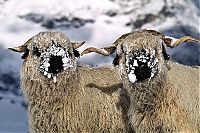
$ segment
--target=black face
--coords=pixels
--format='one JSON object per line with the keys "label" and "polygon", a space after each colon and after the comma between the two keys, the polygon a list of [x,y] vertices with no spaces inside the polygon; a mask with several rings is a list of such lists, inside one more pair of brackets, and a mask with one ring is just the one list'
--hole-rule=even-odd
{"label": "black face", "polygon": [[27,48],[24,53],[21,57],[23,59],[25,59],[29,54],[29,50]]}
{"label": "black face", "polygon": [[[43,52],[40,55],[40,70],[43,74],[49,78],[50,78],[54,77],[52,78],[56,79],[56,75],[61,72],[71,67],[73,67],[72,57],[73,56],[69,54],[68,49],[66,49],[57,44],[53,44],[52,46],[48,48]],[[38,53],[37,51],[35,52]],[[36,54],[38,55],[40,54]]]}
{"label": "black face", "polygon": [[149,67],[148,66],[147,62],[143,63],[145,62],[138,61],[138,66],[135,67],[135,73],[137,80],[138,81],[142,81],[143,80],[151,77],[151,68]]}
{"label": "black face", "polygon": [[137,82],[142,81],[146,79],[151,78],[154,76],[157,71],[157,63],[158,61],[155,55],[156,54],[151,53],[151,54],[143,49],[140,51],[134,51],[132,55],[128,57],[130,58],[128,60],[127,58],[126,66],[129,80],[133,83],[137,81]]}
{"label": "black face", "polygon": [[61,72],[64,68],[63,65],[62,56],[51,56],[49,62],[50,66],[48,68],[48,73],[56,74]]}

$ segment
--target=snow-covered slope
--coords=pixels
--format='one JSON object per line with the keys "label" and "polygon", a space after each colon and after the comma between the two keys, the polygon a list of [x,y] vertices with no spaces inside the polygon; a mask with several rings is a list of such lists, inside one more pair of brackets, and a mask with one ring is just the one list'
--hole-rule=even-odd
{"label": "snow-covered slope", "polygon": [[[0,46],[0,116],[0,131],[21,131],[27,131],[26,114],[24,113],[25,107],[19,90],[19,69],[22,62],[20,58],[20,54],[13,53],[7,50],[8,47],[13,47],[22,44],[31,37],[41,31],[53,30],[54,31],[62,31],[73,41],[86,41],[86,44],[79,50],[81,51],[87,47],[92,46],[100,47],[107,46],[116,40],[119,36],[132,30],[145,29],[155,29],[170,36],[179,37],[185,35],[190,35],[197,38],[200,38],[200,15],[199,0],[150,0],[146,1],[136,0],[101,0],[97,1],[91,0],[36,0],[32,1],[28,0],[0,0]],[[200,65],[200,46],[195,44],[184,44],[173,49],[168,49],[168,53],[170,54],[172,59],[184,64],[191,65]],[[110,65],[114,57],[105,57],[95,54],[89,54],[84,56],[79,60],[80,64],[87,64],[95,66]],[[19,119],[10,114],[7,120],[4,114],[5,114],[5,110],[9,111],[14,114],[20,114],[21,125],[13,119]],[[13,125],[14,129],[9,128],[9,124]],[[9,122],[13,120],[13,124]]]}
{"label": "snow-covered slope", "polygon": [[9,52],[4,47],[3,49],[0,45],[0,133],[3,132],[7,131],[12,132],[19,132],[23,131],[23,132],[27,130],[27,123],[26,110],[26,106],[22,97],[21,96],[21,91],[19,87],[19,65],[22,61],[20,59],[19,55],[14,54]]}

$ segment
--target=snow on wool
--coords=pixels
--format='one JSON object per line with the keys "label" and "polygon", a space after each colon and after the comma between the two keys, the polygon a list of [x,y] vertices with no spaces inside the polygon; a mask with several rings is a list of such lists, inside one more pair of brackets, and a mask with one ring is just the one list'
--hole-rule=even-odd
{"label": "snow on wool", "polygon": [[43,52],[40,56],[41,59],[40,64],[40,70],[43,74],[43,75],[48,77],[49,79],[52,78],[53,78],[54,83],[58,82],[56,80],[56,75],[64,70],[68,70],[66,69],[72,67],[72,61],[69,56],[68,52],[65,51],[68,51],[64,48],[63,48],[56,44],[53,44],[51,47],[47,48],[45,52]]}
{"label": "snow on wool", "polygon": [[126,64],[128,76],[129,80],[133,83],[135,83],[137,81],[141,81],[147,79],[145,78],[149,78],[150,81],[152,77],[153,78],[158,69],[157,66],[158,60],[155,55],[155,50],[151,50],[149,54],[148,50],[142,50],[140,51],[135,51],[132,55],[127,61]]}

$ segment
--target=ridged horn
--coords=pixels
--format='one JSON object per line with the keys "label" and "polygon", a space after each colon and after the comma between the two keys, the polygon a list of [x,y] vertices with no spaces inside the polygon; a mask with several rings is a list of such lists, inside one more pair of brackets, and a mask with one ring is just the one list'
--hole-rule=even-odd
{"label": "ridged horn", "polygon": [[115,52],[116,50],[116,46],[109,46],[111,47],[99,48],[100,49],[93,47],[91,47],[84,50],[81,54],[81,56],[85,54],[87,54],[93,52],[106,56],[107,56]]}
{"label": "ridged horn", "polygon": [[71,42],[73,48],[76,49],[82,46],[85,42],[86,41],[79,43],[75,42]]}
{"label": "ridged horn", "polygon": [[16,52],[20,52],[21,53],[26,51],[27,49],[28,44],[31,43],[32,38],[30,38],[26,43],[20,46],[12,48],[8,48],[8,49],[13,51]]}
{"label": "ridged horn", "polygon": [[190,36],[184,36],[178,39],[171,37],[165,36],[163,39],[166,44],[167,47],[169,47],[173,48],[177,46],[183,42],[195,42],[200,43],[200,40],[194,38]]}

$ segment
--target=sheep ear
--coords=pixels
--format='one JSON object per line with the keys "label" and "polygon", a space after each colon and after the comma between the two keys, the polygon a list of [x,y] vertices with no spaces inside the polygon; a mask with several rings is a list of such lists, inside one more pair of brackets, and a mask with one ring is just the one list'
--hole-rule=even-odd
{"label": "sheep ear", "polygon": [[162,38],[165,43],[167,47],[169,47],[173,48],[177,46],[183,42],[195,42],[200,43],[200,40],[194,38],[190,36],[184,36],[178,39],[172,37],[166,36],[165,36]]}
{"label": "sheep ear", "polygon": [[26,43],[20,46],[12,48],[8,48],[9,50],[13,50],[12,51],[21,53],[26,51],[27,49],[28,44],[31,43],[32,39],[31,37]]}
{"label": "sheep ear", "polygon": [[76,42],[71,42],[73,48],[76,49],[82,46],[85,42],[78,43]]}
{"label": "sheep ear", "polygon": [[79,58],[80,56],[80,55],[79,51],[73,48],[73,52],[75,57]]}
{"label": "sheep ear", "polygon": [[100,48],[100,49],[92,47],[85,49],[81,54],[81,56],[85,54],[87,54],[93,52],[106,56],[107,56],[115,52],[116,50],[116,46],[109,46],[111,47]]}

